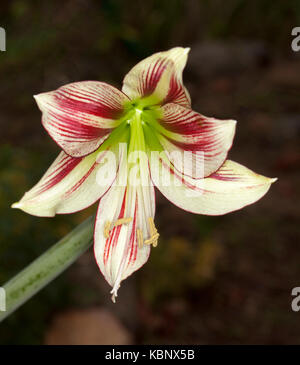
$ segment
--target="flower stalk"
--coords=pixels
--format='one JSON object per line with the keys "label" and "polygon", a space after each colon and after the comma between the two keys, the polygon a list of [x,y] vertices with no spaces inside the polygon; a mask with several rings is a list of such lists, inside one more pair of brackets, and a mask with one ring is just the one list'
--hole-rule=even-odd
{"label": "flower stalk", "polygon": [[93,227],[94,217],[91,216],[77,227],[71,232],[59,241],[9,281],[3,286],[6,296],[6,311],[0,312],[0,321],[2,321],[47,285],[66,269],[92,245],[93,239]]}

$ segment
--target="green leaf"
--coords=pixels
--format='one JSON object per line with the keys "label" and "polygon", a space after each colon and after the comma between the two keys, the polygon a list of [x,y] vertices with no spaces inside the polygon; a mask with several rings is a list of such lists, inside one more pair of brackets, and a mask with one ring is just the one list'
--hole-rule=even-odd
{"label": "green leaf", "polygon": [[0,321],[2,321],[54,279],[67,268],[82,254],[92,245],[93,239],[93,225],[94,217],[90,217],[53,246],[14,277],[3,286],[6,294],[6,311],[0,312]]}

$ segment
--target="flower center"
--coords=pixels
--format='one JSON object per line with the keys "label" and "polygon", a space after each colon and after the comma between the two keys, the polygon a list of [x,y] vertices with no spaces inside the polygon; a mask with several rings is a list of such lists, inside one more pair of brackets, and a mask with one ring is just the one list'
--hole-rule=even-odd
{"label": "flower center", "polygon": [[160,112],[160,105],[156,104],[154,99],[150,97],[145,97],[147,98],[138,99],[128,102],[125,106],[125,111],[124,115],[126,120],[128,124],[132,123],[136,116],[139,116],[140,122],[143,124],[147,123],[152,124],[159,118]]}
{"label": "flower center", "polygon": [[157,150],[153,144],[155,137],[156,132],[158,132],[159,128],[159,121],[161,114],[160,105],[156,104],[154,99],[150,97],[145,97],[147,98],[138,99],[128,102],[125,106],[125,112],[121,124],[125,123],[130,126],[130,130],[129,147],[128,152],[139,151],[146,152],[146,146],[151,148],[149,150]]}

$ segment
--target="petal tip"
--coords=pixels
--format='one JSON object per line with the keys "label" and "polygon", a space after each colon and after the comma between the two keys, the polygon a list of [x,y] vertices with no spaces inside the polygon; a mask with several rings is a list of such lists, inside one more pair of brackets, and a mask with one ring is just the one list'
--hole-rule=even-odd
{"label": "petal tip", "polygon": [[228,138],[228,147],[229,149],[232,145],[236,130],[236,127],[237,121],[235,120],[230,119],[229,121],[228,119],[224,125],[224,130],[226,130],[228,134],[227,136]]}
{"label": "petal tip", "polygon": [[16,209],[20,209],[22,207],[22,203],[18,202],[14,203],[11,205],[11,208]]}
{"label": "petal tip", "polygon": [[270,185],[277,181],[278,180],[277,176],[276,178],[272,178],[257,174],[262,180],[263,178],[264,184],[269,185]]}
{"label": "petal tip", "polygon": [[42,94],[35,94],[34,96],[33,94],[33,97],[36,101],[37,103],[39,99],[40,101],[41,97]]}
{"label": "petal tip", "polygon": [[111,299],[113,303],[117,303],[116,302],[117,293],[118,289],[113,288],[110,293],[112,294]]}
{"label": "petal tip", "polygon": [[33,95],[33,97],[35,100],[40,110],[43,112],[43,108],[42,110],[44,103],[45,105],[44,99],[45,101],[45,93],[41,93],[39,94]]}
{"label": "petal tip", "polygon": [[232,128],[234,130],[236,129],[237,121],[232,119],[230,119],[226,121],[226,125],[230,128]]}
{"label": "petal tip", "polygon": [[116,296],[114,293],[111,298],[112,301],[115,305],[116,301]]}

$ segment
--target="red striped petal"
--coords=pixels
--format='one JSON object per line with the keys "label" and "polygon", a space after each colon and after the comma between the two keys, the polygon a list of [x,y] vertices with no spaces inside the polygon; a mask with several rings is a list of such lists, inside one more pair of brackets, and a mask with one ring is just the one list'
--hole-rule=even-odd
{"label": "red striped petal", "polygon": [[[47,171],[40,181],[29,191],[28,191],[18,203],[13,204],[13,208],[19,208],[24,211],[33,215],[40,216],[54,216],[55,214],[72,213],[83,209],[91,205],[101,198],[112,184],[116,176],[117,168],[117,162],[115,158],[107,159],[109,151],[104,151],[99,153],[96,152],[88,156],[80,158],[75,158],[68,155],[64,152],[61,153]],[[98,179],[103,172],[110,171],[106,179]]]}
{"label": "red striped petal", "polygon": [[167,103],[171,102],[180,104],[190,108],[190,97],[182,82],[182,73],[186,63],[189,49],[185,48],[177,47],[168,51],[157,53],[139,62],[124,78],[122,91],[132,99],[143,97],[152,96],[155,103]]}
{"label": "red striped petal", "polygon": [[42,119],[43,125],[50,135],[63,150],[68,154],[74,157],[81,157],[95,151],[107,137],[113,128],[118,125],[117,119],[122,115],[124,102],[129,99],[124,94],[115,88],[105,83],[93,81],[86,81],[68,84],[54,91],[40,94],[35,97],[39,107],[43,114]]}
{"label": "red striped petal", "polygon": [[[209,118],[177,104],[167,104],[161,108],[163,115],[160,121],[161,128],[159,128],[160,135],[159,140],[177,170],[186,175],[196,178],[200,178],[208,176],[219,168],[223,164],[232,145],[235,129],[236,122],[232,120],[220,120],[213,118]],[[175,160],[170,157],[175,155]],[[176,153],[178,156],[176,161]]]}
{"label": "red striped petal", "polygon": [[[145,245],[139,248],[137,236],[137,230],[141,229],[144,239],[151,237],[148,217],[154,217],[155,209],[155,198],[153,186],[130,186],[132,185],[122,186],[114,185],[110,189],[101,199],[98,208],[95,225],[94,240],[94,251],[96,260],[100,270],[112,288],[113,299],[117,296],[117,292],[121,282],[142,266],[148,259],[150,252],[150,245]],[[132,218],[129,223],[113,226],[117,221],[124,218]],[[111,227],[108,238],[105,234],[105,226],[107,222],[111,222]],[[124,161],[120,174],[127,174],[127,161]],[[150,185],[149,170],[147,173]]]}

